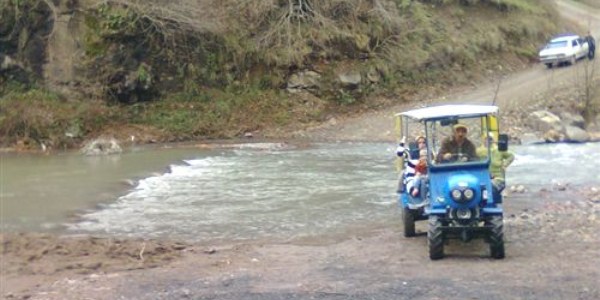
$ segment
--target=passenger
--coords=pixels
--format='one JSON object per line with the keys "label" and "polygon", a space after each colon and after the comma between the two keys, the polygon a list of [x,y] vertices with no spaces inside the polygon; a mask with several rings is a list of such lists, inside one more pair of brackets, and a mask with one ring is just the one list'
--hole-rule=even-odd
{"label": "passenger", "polygon": [[412,197],[419,197],[423,189],[422,184],[427,175],[427,149],[421,149],[419,153],[419,160],[415,168],[415,173],[413,181],[412,179],[412,184],[409,188],[409,191]]}
{"label": "passenger", "polygon": [[398,157],[402,157],[404,159],[403,164],[403,171],[399,179],[397,192],[400,193],[404,192],[406,183],[406,178],[414,176],[414,166],[411,167],[411,164],[409,164],[410,159],[410,154],[407,150],[405,146],[406,141],[406,137],[403,137],[396,149],[396,153]]}
{"label": "passenger", "polygon": [[[413,188],[418,185],[415,185],[415,177],[417,174],[417,168],[423,173],[422,166],[421,157],[415,158],[411,157],[409,152],[408,155],[404,145],[404,139],[399,145],[396,151],[398,156],[404,157],[406,159],[405,163],[404,170],[402,177],[403,179],[400,183],[401,187],[399,189],[400,193],[404,190],[402,185],[406,186],[408,193],[413,194]],[[424,136],[418,136],[415,140],[416,145],[419,151],[420,155],[422,151],[426,151],[426,144]],[[426,157],[425,159],[425,166],[426,164]],[[417,193],[418,196],[418,190]]]}
{"label": "passenger", "polygon": [[473,160],[477,158],[475,145],[466,137],[468,131],[467,127],[463,124],[457,124],[453,126],[454,133],[452,137],[446,138],[442,143],[442,145],[436,160],[439,162],[448,162],[460,160],[461,161],[466,161]]}
{"label": "passenger", "polygon": [[508,150],[504,151],[499,151],[498,146],[491,132],[488,137],[484,140],[484,144],[476,150],[479,157],[487,157],[487,146],[489,143],[491,150],[490,148],[491,157],[489,170],[492,181],[493,194],[495,199],[499,199],[501,193],[505,187],[505,170],[514,160],[514,154]]}

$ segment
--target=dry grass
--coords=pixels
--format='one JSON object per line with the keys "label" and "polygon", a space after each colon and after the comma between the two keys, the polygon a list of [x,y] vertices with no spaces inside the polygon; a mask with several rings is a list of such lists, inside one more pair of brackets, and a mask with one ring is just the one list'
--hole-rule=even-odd
{"label": "dry grass", "polygon": [[[382,60],[378,64],[384,66],[392,66],[395,72],[404,73],[410,70],[457,63],[462,65],[469,64],[481,51],[496,53],[513,51],[511,44],[523,49],[519,53],[533,52],[539,41],[543,40],[549,31],[555,30],[557,25],[548,21],[555,17],[550,4],[541,0],[461,1],[458,5],[453,1],[425,1],[309,0],[206,0],[202,1],[180,0],[176,1],[154,0],[110,0],[98,2],[99,7],[107,4],[125,7],[135,12],[138,20],[145,20],[141,30],[160,35],[160,39],[176,47],[189,41],[189,36],[217,36],[226,53],[219,54],[242,68],[253,68],[257,63],[286,68],[292,65],[302,67],[324,60],[354,59],[367,57]],[[188,38],[182,38],[182,31]]]}

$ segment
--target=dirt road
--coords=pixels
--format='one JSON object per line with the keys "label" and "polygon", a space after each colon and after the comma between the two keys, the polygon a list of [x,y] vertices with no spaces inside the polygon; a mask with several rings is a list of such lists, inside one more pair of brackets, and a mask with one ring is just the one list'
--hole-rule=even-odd
{"label": "dirt road", "polygon": [[[600,186],[548,188],[509,195],[506,201],[505,230],[507,257],[503,260],[490,260],[487,245],[478,242],[469,244],[452,243],[446,248],[447,258],[433,262],[428,259],[424,223],[417,226],[418,236],[410,239],[401,237],[402,228],[398,211],[398,223],[384,228],[365,228],[331,239],[318,238],[284,243],[258,241],[242,244],[187,244],[170,241],[151,241],[61,237],[29,234],[19,235],[3,234],[0,289],[2,299],[600,299]],[[515,109],[535,94],[544,93],[552,87],[573,84],[572,77],[588,62],[580,62],[576,66],[548,70],[539,64],[502,80],[496,102],[505,110]],[[376,140],[393,141],[391,113],[405,109],[406,105],[330,124],[298,135],[317,140]],[[435,102],[456,102],[489,103],[495,94],[497,80],[464,89],[430,101]],[[596,37],[600,32],[600,11],[583,9],[567,1],[557,1],[565,16],[589,22]]]}

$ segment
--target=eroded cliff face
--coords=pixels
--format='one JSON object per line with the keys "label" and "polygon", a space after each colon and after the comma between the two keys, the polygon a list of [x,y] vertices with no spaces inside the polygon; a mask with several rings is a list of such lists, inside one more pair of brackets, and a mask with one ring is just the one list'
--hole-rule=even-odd
{"label": "eroded cliff face", "polygon": [[[20,1],[0,0],[0,83],[11,82],[27,86],[35,83],[62,94],[78,93],[78,97],[85,95],[104,99],[113,97],[122,98],[123,102],[128,102],[131,97],[130,93],[136,90],[146,82],[140,80],[137,71],[144,68],[141,60],[131,60],[136,55],[135,48],[124,47],[122,43],[112,43],[111,37],[104,40],[98,36],[105,37],[98,25],[98,1],[64,0],[24,0]],[[120,36],[122,40],[135,40],[136,38],[129,36]]]}
{"label": "eroded cliff face", "polygon": [[51,20],[52,24],[52,30],[46,40],[47,46],[46,50],[47,54],[45,63],[43,69],[43,77],[46,83],[55,87],[63,85],[70,85],[76,82],[81,74],[77,67],[84,58],[83,40],[85,32],[83,11],[86,9],[81,7],[79,1],[73,0],[60,0],[53,2],[45,2],[52,12]]}
{"label": "eroded cliff face", "polygon": [[35,80],[43,79],[44,75],[44,66],[46,62],[48,37],[52,32],[54,27],[53,12],[49,6],[44,2],[26,2],[22,3],[6,0],[1,0],[0,11],[0,80],[5,81],[11,79],[15,80],[21,83],[28,84]]}
{"label": "eroded cliff face", "polygon": [[1,0],[0,11],[0,61],[2,65],[0,72],[0,80],[15,80],[21,83],[30,83],[35,81],[39,84],[57,88],[62,85],[74,85],[81,77],[78,67],[83,57],[83,46],[82,42],[85,32],[84,11],[93,5],[93,1],[61,0],[27,0],[19,1]]}

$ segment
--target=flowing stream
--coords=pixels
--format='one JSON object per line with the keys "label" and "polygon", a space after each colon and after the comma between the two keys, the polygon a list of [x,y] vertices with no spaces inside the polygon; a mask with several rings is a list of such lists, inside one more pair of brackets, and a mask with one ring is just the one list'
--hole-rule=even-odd
{"label": "flowing stream", "polygon": [[[400,223],[395,194],[397,175],[394,165],[395,145],[380,143],[350,143],[318,144],[303,148],[276,144],[248,144],[236,149],[211,150],[195,148],[147,149],[111,156],[89,157],[74,153],[47,156],[4,154],[0,156],[0,190],[2,230],[29,230],[153,238],[167,237],[191,241],[259,239],[264,238],[283,240],[337,234],[370,226],[395,226]],[[600,143],[567,144],[512,146],[517,158],[508,170],[507,180],[509,185],[522,185],[531,190],[554,184],[587,185],[600,183]]]}

